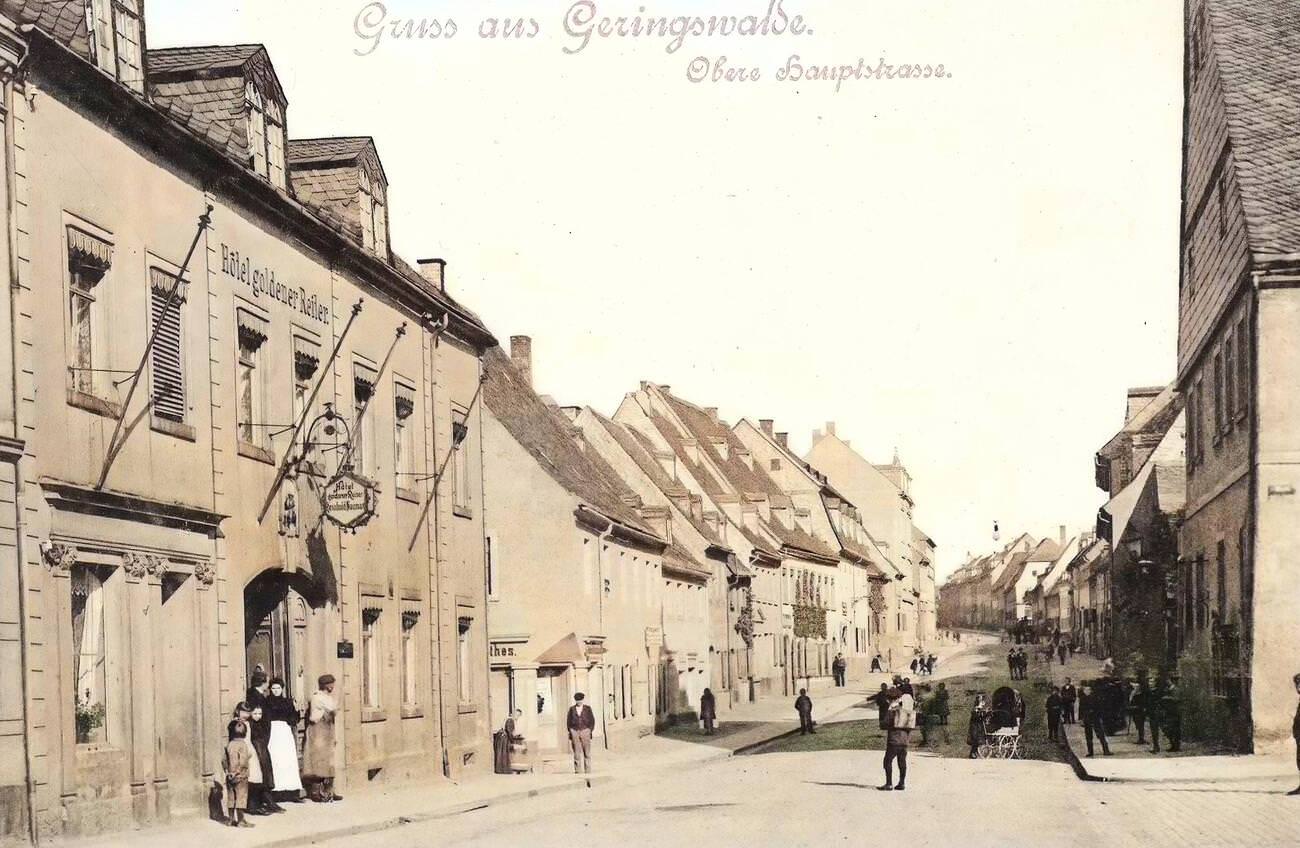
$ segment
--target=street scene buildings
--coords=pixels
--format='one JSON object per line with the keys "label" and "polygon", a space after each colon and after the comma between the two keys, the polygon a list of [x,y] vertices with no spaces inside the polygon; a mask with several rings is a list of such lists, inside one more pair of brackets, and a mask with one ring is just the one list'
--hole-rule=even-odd
{"label": "street scene buildings", "polygon": [[[375,139],[365,136],[302,138],[294,135],[290,97],[268,51],[258,44],[150,49],[142,3],[65,1],[0,3],[5,154],[3,262],[11,281],[0,315],[4,468],[0,577],[3,593],[0,802],[7,839],[97,834],[207,814],[222,783],[228,718],[269,677],[302,709],[328,674],[340,706],[331,772],[341,793],[356,785],[468,779],[493,769],[492,734],[516,714],[531,766],[569,754],[565,710],[580,691],[596,711],[596,745],[616,749],[678,721],[696,722],[706,687],[717,695],[719,711],[830,679],[837,655],[861,671],[878,651],[897,664],[934,641],[933,543],[911,524],[908,472],[899,464],[824,474],[764,424],[735,426],[649,382],[611,406],[560,408],[532,388],[530,339],[513,337],[508,356],[478,317],[451,295],[442,258],[410,265],[390,250],[389,184]],[[853,502],[854,473],[876,475],[874,501]]]}

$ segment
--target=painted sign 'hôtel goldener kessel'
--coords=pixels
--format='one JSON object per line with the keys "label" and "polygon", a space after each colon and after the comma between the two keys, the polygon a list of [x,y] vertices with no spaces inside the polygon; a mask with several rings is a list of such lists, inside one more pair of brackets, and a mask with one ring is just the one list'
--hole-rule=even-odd
{"label": "painted sign 'h\u00f4tel goldener kessel'", "polygon": [[226,722],[256,669],[285,679],[289,694],[302,704],[322,673],[337,676],[342,703],[335,767],[342,779],[401,779],[490,768],[486,668],[486,639],[480,462],[459,459],[478,452],[482,352],[495,342],[479,320],[444,292],[442,261],[428,260],[417,271],[389,252],[386,175],[370,137],[293,139],[287,100],[267,51],[258,45],[149,50],[141,1],[2,2],[0,6],[5,156],[3,265],[12,282],[0,308],[0,455],[0,667],[0,817],[14,838],[100,832],[204,810],[219,774]]}

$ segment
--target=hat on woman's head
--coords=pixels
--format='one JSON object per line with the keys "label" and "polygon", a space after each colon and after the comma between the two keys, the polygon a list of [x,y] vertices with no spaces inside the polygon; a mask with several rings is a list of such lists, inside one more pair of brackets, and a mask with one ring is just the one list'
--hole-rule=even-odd
{"label": "hat on woman's head", "polygon": [[321,675],[318,679],[318,686],[321,688],[336,682],[336,678],[331,674],[327,674]]}
{"label": "hat on woman's head", "polygon": [[278,677],[272,677],[269,682],[269,685],[274,686],[278,685],[282,688],[286,687],[283,678],[276,676]]}
{"label": "hat on woman's head", "polygon": [[267,676],[263,671],[257,670],[251,676],[250,685],[255,688],[264,684],[267,682]]}

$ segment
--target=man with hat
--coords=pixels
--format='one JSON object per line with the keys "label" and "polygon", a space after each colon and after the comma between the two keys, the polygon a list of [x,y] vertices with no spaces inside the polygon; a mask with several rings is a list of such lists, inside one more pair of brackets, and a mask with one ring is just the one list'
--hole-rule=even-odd
{"label": "man with hat", "polygon": [[309,794],[313,801],[325,803],[342,799],[333,792],[334,776],[335,720],[338,710],[338,704],[333,693],[336,685],[335,677],[329,673],[318,678],[318,690],[310,697],[306,719],[306,735],[303,754],[303,778],[309,781]]}
{"label": "man with hat", "polygon": [[[884,785],[877,788],[883,791],[904,791],[907,773],[907,753],[910,733],[916,726],[915,704],[912,695],[896,688],[891,688],[888,692],[891,702],[889,708],[886,748],[883,765],[886,779]],[[896,760],[898,764],[899,778],[897,785],[893,783],[893,764]]]}
{"label": "man with hat", "polygon": [[[594,714],[590,706],[584,703],[585,693],[579,692],[574,695],[574,703],[567,712],[567,726],[573,752],[575,773],[591,774],[591,744],[595,723]],[[587,779],[587,786],[590,787],[590,779]]]}

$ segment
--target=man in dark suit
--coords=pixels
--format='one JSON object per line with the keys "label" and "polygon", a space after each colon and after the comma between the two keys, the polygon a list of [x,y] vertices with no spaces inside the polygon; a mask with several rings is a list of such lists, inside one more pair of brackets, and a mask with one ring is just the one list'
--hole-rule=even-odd
{"label": "man in dark suit", "polygon": [[[579,692],[574,695],[574,703],[567,712],[567,725],[573,751],[575,773],[591,774],[591,744],[595,723],[594,714],[590,706],[584,703],[584,693]],[[590,779],[586,782],[590,788]]]}
{"label": "man in dark suit", "polygon": [[1084,684],[1079,701],[1079,707],[1080,719],[1083,723],[1088,757],[1094,756],[1094,734],[1100,742],[1104,755],[1111,756],[1104,726],[1104,717],[1099,695],[1091,685]]}
{"label": "man in dark suit", "polygon": [[801,735],[815,733],[812,717],[813,704],[807,693],[806,689],[799,689],[799,695],[795,702],[795,708],[799,716]]}
{"label": "man in dark suit", "polygon": [[1075,724],[1075,706],[1077,699],[1077,691],[1072,683],[1070,678],[1067,677],[1064,684],[1061,689],[1063,724]]}

